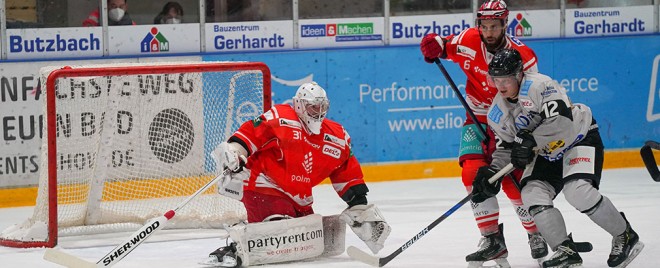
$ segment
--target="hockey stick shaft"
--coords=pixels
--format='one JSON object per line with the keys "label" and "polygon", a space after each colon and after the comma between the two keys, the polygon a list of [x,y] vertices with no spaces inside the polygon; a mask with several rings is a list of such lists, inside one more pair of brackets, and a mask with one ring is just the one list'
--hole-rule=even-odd
{"label": "hockey stick shaft", "polygon": [[468,115],[477,127],[481,133],[485,138],[485,142],[488,142],[489,138],[486,131],[477,119],[474,113],[469,106],[459,90],[457,86],[441,62],[439,58],[434,61],[435,63],[443,74],[445,78],[452,88],[452,89],[466,111]]}
{"label": "hockey stick shaft", "polygon": [[[471,192],[441,216],[426,227],[392,253],[387,256],[380,258],[369,254],[357,248],[352,246],[347,249],[348,255],[354,259],[373,266],[382,267],[411,246],[425,235],[431,230],[461,207],[471,199],[472,195]],[[513,164],[509,164],[503,168],[489,179],[489,183],[493,183],[506,174],[513,170]]]}
{"label": "hockey stick shaft", "polygon": [[[438,57],[434,62],[438,67],[444,76],[446,80],[450,85],[452,89],[466,111],[468,115],[477,127],[484,137],[484,141],[487,145],[490,139],[486,131],[481,124],[477,119],[476,116],[467,103],[465,99],[462,95],[457,86],[451,77],[442,63]],[[517,189],[521,191],[522,187],[518,181],[511,175],[511,180]]]}
{"label": "hockey stick shaft", "polygon": [[221,175],[217,176],[180,203],[173,209],[168,211],[163,215],[153,219],[136,231],[124,242],[120,244],[112,250],[97,262],[95,264],[81,259],[77,257],[61,252],[56,249],[50,249],[45,252],[44,259],[62,265],[69,267],[110,267],[114,265],[125,257],[157,231],[163,229],[168,221],[173,218],[178,210],[187,205],[190,201],[215,184],[221,179],[228,175],[230,171],[226,168]]}
{"label": "hockey stick shaft", "polygon": [[660,182],[660,171],[656,162],[654,154],[652,149],[656,150],[660,150],[660,144],[657,142],[648,140],[650,141],[645,141],[645,145],[640,149],[640,153],[643,161],[649,173],[654,181]]}

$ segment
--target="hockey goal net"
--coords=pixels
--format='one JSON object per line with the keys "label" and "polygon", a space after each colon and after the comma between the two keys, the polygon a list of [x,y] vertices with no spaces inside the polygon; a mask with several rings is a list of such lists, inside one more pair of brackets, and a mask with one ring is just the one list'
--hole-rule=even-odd
{"label": "hockey goal net", "polygon": [[[59,236],[92,234],[136,230],[149,220],[173,208],[220,173],[211,157],[212,150],[239,127],[241,123],[256,117],[271,106],[270,72],[266,64],[246,62],[175,62],[165,63],[97,65],[75,67],[46,67],[41,69],[41,87],[46,95],[44,112],[45,118],[41,169],[37,201],[32,218],[0,232],[0,245],[15,247],[55,247]],[[215,186],[184,206],[169,223],[167,228],[219,228],[224,223],[236,222],[246,218],[245,208],[237,201],[219,195]]]}

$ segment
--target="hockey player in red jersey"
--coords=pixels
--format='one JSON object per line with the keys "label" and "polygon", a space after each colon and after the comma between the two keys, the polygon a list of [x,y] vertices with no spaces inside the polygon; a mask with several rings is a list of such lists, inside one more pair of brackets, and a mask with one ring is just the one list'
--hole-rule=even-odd
{"label": "hockey player in red jersey", "polygon": [[[368,188],[364,181],[361,167],[351,149],[351,138],[341,124],[326,118],[329,107],[329,102],[325,90],[316,82],[302,84],[293,98],[293,106],[286,104],[274,105],[271,109],[255,119],[246,122],[225,142],[219,145],[214,152],[217,163],[220,167],[234,171],[233,178],[239,177],[241,188],[235,190],[243,192],[242,201],[247,211],[249,224],[267,222],[276,219],[286,219],[299,218],[314,214],[312,188],[322,182],[325,178],[329,178],[335,191],[349,206],[339,215],[365,243],[375,253],[381,249],[390,231],[389,226],[375,205],[366,203]],[[221,264],[224,260],[227,267],[232,267],[236,251],[236,243],[226,247],[221,248],[211,254]],[[242,157],[247,157],[247,163],[243,164]]]}
{"label": "hockey player in red jersey", "polygon": [[[486,114],[497,92],[495,85],[490,84],[487,78],[488,64],[496,52],[505,48],[517,49],[522,56],[526,72],[538,72],[537,59],[534,51],[515,38],[507,35],[506,30],[509,12],[504,1],[496,0],[488,0],[481,5],[477,13],[476,27],[463,30],[460,34],[442,37],[432,33],[425,36],[419,46],[426,62],[432,63],[438,58],[450,60],[458,64],[467,76],[465,88],[467,103],[482,127],[487,129]],[[506,266],[507,251],[501,228],[498,228],[499,207],[496,198],[492,197],[479,204],[472,203],[473,212],[479,229],[483,237],[478,251],[465,257],[470,266],[479,267],[484,261],[493,260]],[[496,142],[493,132],[488,128],[489,144],[481,144],[485,139],[473,120],[468,116],[462,130],[459,157],[459,163],[462,168],[462,181],[468,192],[472,191],[472,184],[478,169],[489,164]],[[547,247],[526,207],[522,202],[520,191],[510,178],[502,181],[503,190],[512,203],[524,227],[528,233],[531,254],[534,259],[540,260],[548,254]],[[516,179],[520,177],[521,172],[518,170],[512,173]],[[475,136],[479,139],[469,138]]]}

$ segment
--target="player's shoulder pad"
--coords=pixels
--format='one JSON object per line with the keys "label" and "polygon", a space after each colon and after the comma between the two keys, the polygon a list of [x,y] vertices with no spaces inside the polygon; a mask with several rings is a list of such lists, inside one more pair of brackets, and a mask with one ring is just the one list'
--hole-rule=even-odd
{"label": "player's shoulder pad", "polygon": [[324,132],[330,134],[342,137],[342,139],[345,135],[345,130],[343,126],[337,122],[327,118],[325,118],[322,123],[322,127],[324,130]]}
{"label": "player's shoulder pad", "polygon": [[535,95],[533,96],[548,94],[546,91],[549,88],[555,88],[556,83],[549,77],[543,74],[536,72],[524,72],[525,80],[521,83],[519,95],[522,96],[526,96]]}
{"label": "player's shoulder pad", "polygon": [[350,137],[347,132],[342,125],[332,120],[326,118],[322,125],[323,132],[322,133],[324,141],[334,144],[341,147],[346,147],[350,141]]}
{"label": "player's shoulder pad", "polygon": [[466,45],[471,43],[472,42],[481,42],[481,40],[479,32],[476,28],[467,28],[462,31],[456,35],[455,35],[450,39],[447,40],[447,43],[451,43],[453,45]]}

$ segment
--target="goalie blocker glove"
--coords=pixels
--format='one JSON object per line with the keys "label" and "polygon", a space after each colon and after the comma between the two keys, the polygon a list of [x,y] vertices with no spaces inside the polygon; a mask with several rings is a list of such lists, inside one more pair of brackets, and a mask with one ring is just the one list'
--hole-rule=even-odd
{"label": "goalie blocker glove", "polygon": [[242,157],[246,157],[248,154],[247,150],[241,145],[235,142],[222,142],[216,147],[212,153],[212,156],[215,162],[217,168],[224,169],[228,169],[235,173],[240,171],[242,167],[245,163],[241,159]]}

